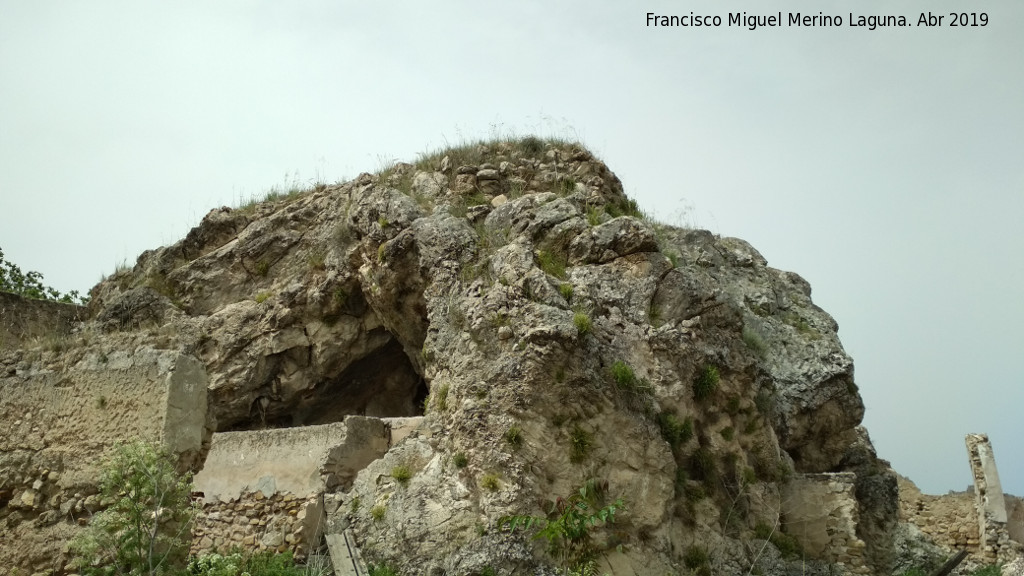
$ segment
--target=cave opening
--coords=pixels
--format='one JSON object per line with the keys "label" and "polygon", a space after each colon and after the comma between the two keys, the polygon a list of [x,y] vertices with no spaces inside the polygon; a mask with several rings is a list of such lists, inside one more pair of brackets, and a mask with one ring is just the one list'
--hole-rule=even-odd
{"label": "cave opening", "polygon": [[246,430],[308,426],[340,422],[348,415],[361,415],[379,417],[407,417],[423,415],[423,404],[429,392],[426,382],[416,370],[399,342],[393,337],[366,356],[350,364],[336,376],[323,380],[307,391],[281,403],[257,399],[251,408],[249,418],[230,426],[229,430]]}

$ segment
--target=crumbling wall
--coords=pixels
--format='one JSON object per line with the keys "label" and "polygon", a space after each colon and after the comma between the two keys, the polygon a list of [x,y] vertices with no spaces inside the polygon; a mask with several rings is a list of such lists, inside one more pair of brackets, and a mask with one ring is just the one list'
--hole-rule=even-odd
{"label": "crumbling wall", "polygon": [[31,339],[57,338],[69,333],[74,323],[83,320],[86,316],[86,309],[80,306],[49,301],[30,299],[6,292],[0,292],[0,349],[11,349]]}
{"label": "crumbling wall", "polygon": [[106,356],[92,352],[72,366],[62,367],[24,360],[0,369],[0,418],[5,430],[0,436],[0,564],[30,573],[46,570],[67,571],[66,544],[100,507],[96,485],[103,460],[114,445],[137,439],[165,442],[188,464],[200,459],[203,442],[212,428],[206,421],[206,380],[204,368],[195,358],[170,351],[141,348],[131,352],[116,352]]}
{"label": "crumbling wall", "polygon": [[280,552],[290,551],[298,558],[304,557],[311,549],[316,547],[325,522],[322,495],[300,496],[285,492],[272,492],[268,490],[243,493],[229,500],[205,503],[193,526],[193,540],[191,552],[196,555],[206,552],[229,550],[238,546],[250,551],[265,550]]}
{"label": "crumbling wall", "polygon": [[856,474],[847,472],[836,473],[805,474],[796,476],[785,485],[782,496],[782,513],[785,532],[798,540],[807,556],[840,564],[853,574],[869,574],[873,571],[866,563],[865,552],[866,544],[855,535],[859,517],[855,488]]}
{"label": "crumbling wall", "polygon": [[979,533],[973,492],[951,492],[945,495],[932,495],[924,494],[908,479],[901,476],[899,480],[900,502],[900,521],[913,523],[937,544],[951,550],[965,549],[972,554],[977,554],[979,547]]}
{"label": "crumbling wall", "polygon": [[[307,427],[228,432],[214,434],[204,468],[195,478],[195,491],[203,496],[202,507],[193,532],[193,552],[242,546],[248,549],[290,550],[300,558],[317,546],[325,524],[323,497],[327,490],[347,489],[358,472],[387,452],[391,444],[391,427],[387,421],[371,417],[349,416],[342,422]],[[395,429],[404,437],[421,419],[397,419]]]}

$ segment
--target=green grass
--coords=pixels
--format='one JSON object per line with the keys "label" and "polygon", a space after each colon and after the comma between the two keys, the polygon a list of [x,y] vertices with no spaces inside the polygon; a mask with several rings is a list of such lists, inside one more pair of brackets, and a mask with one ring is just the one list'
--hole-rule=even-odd
{"label": "green grass", "polygon": [[391,469],[391,476],[400,484],[404,486],[408,483],[412,476],[412,473],[408,466],[404,465],[397,465]]}
{"label": "green grass", "polygon": [[490,473],[482,476],[480,481],[480,485],[482,488],[491,492],[497,492],[500,488],[500,480],[497,474]]}
{"label": "green grass", "polygon": [[453,463],[456,467],[460,469],[465,468],[468,464],[468,459],[465,453],[460,451],[453,455]]}
{"label": "green grass", "polygon": [[673,411],[661,411],[657,418],[659,428],[664,439],[674,448],[680,447],[688,442],[693,436],[693,423],[691,417],[681,421]]}
{"label": "green grass", "polygon": [[593,446],[593,440],[592,435],[577,424],[575,425],[570,433],[570,462],[575,463],[582,463],[589,455]]}
{"label": "green grass", "polygon": [[744,342],[748,348],[756,354],[759,358],[764,359],[767,353],[767,346],[761,334],[754,328],[744,325],[742,332],[742,337]]}
{"label": "green grass", "polygon": [[537,255],[537,261],[539,266],[544,272],[562,280],[566,280],[566,274],[567,258],[564,253],[553,251],[549,249],[541,249]]}
{"label": "green grass", "polygon": [[517,449],[521,447],[523,443],[523,438],[521,429],[517,426],[512,426],[504,433],[504,439],[512,448]]}
{"label": "green grass", "polygon": [[371,516],[374,521],[381,521],[384,517],[386,513],[386,507],[382,505],[375,505],[370,512]]}
{"label": "green grass", "polygon": [[570,283],[562,283],[559,287],[559,291],[562,297],[565,299],[567,303],[571,303],[574,292],[574,286]]}
{"label": "green grass", "polygon": [[707,550],[702,547],[694,545],[689,547],[685,552],[683,558],[684,565],[691,570],[695,570],[708,564],[710,560]]}
{"label": "green grass", "polygon": [[450,389],[450,386],[446,383],[441,386],[438,391],[435,400],[435,405],[438,411],[444,412],[448,408],[447,400]]}
{"label": "green grass", "polygon": [[705,400],[712,396],[717,389],[719,383],[720,377],[718,369],[712,365],[705,365],[699,373],[694,383],[693,393],[696,400],[701,401]]}
{"label": "green grass", "polygon": [[584,312],[578,311],[574,313],[573,321],[579,336],[583,336],[591,332],[592,328],[592,323],[590,317]]}

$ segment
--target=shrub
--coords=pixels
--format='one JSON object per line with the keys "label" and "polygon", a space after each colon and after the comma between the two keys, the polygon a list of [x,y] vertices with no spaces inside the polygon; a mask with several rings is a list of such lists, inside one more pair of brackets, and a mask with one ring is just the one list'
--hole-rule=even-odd
{"label": "shrub", "polygon": [[480,486],[485,489],[492,492],[497,492],[500,488],[500,483],[498,475],[490,473],[483,476],[480,481]]}
{"label": "shrub", "polygon": [[453,463],[458,469],[465,468],[468,464],[468,459],[464,452],[458,452],[453,455]]}
{"label": "shrub", "polygon": [[270,551],[262,551],[252,553],[235,551],[225,556],[217,553],[204,554],[189,561],[186,574],[190,576],[243,576],[247,574],[251,576],[307,576],[307,570],[296,564],[290,551],[280,554]]}
{"label": "shrub", "polygon": [[393,568],[387,564],[372,564],[373,563],[367,565],[368,576],[398,576],[398,572]]}
{"label": "shrub", "polygon": [[586,459],[591,450],[593,442],[591,434],[578,425],[575,425],[570,433],[570,462],[575,463],[579,463]]}
{"label": "shrub", "polygon": [[88,303],[88,296],[80,296],[76,290],[65,293],[43,284],[43,275],[36,271],[22,272],[20,267],[6,260],[0,248],[0,291],[13,293],[26,298],[46,300],[84,305]]}
{"label": "shrub", "polygon": [[972,576],[1001,576],[1002,571],[999,565],[995,564],[991,564],[989,565],[983,566],[972,572]]}
{"label": "shrub", "polygon": [[153,444],[138,441],[116,447],[103,467],[99,485],[101,500],[113,502],[110,507],[94,515],[88,527],[73,540],[70,548],[78,559],[81,573],[91,576],[115,574],[137,574],[154,575],[183,568],[191,541],[190,526],[193,515],[190,496],[192,487],[190,474],[180,475],[175,471],[174,462],[166,450]]}
{"label": "shrub", "polygon": [[716,391],[719,381],[719,373],[717,368],[712,365],[705,365],[700,372],[694,383],[694,398],[699,401],[709,398]]}
{"label": "shrub", "polygon": [[405,486],[412,477],[412,473],[408,466],[404,465],[397,465],[391,469],[391,476],[401,485]]}
{"label": "shrub", "polygon": [[439,389],[435,400],[435,404],[438,410],[444,412],[447,408],[447,398],[449,393],[450,387],[448,383],[442,385]]}
{"label": "shrub", "polygon": [[744,342],[749,349],[755,353],[759,358],[764,359],[767,353],[767,346],[761,334],[755,329],[745,325],[742,330],[742,337]]}
{"label": "shrub", "polygon": [[383,505],[376,505],[371,508],[370,514],[374,521],[379,521],[383,519],[386,513],[386,507]]}
{"label": "shrub", "polygon": [[511,446],[516,449],[522,446],[523,442],[522,431],[518,426],[512,426],[505,432],[504,437],[505,441]]}
{"label": "shrub", "polygon": [[674,412],[666,411],[660,413],[657,419],[660,430],[663,437],[673,448],[683,445],[691,439],[693,435],[693,423],[691,418],[680,421]]}
{"label": "shrub", "polygon": [[619,361],[614,362],[611,368],[611,373],[616,385],[622,388],[631,388],[636,386],[637,380],[633,369],[623,361],[619,360]]}
{"label": "shrub", "polygon": [[694,545],[689,547],[685,552],[683,557],[683,561],[686,567],[692,570],[705,566],[709,563],[709,556],[707,550],[702,547]]}
{"label": "shrub", "polygon": [[734,437],[734,427],[725,427],[720,433],[723,439],[727,441],[731,441]]}
{"label": "shrub", "polygon": [[574,286],[570,283],[566,282],[559,285],[559,291],[561,295],[567,302],[571,302],[574,292]]}
{"label": "shrub", "polygon": [[709,483],[713,481],[717,478],[717,468],[714,459],[711,454],[707,449],[702,447],[696,450],[691,456],[690,462],[692,471],[702,480]]}
{"label": "shrub", "polygon": [[533,539],[545,539],[548,543],[548,552],[561,558],[568,568],[578,568],[595,554],[592,543],[591,530],[597,526],[613,523],[616,513],[624,508],[624,502],[620,499],[599,509],[607,489],[607,482],[589,481],[574,493],[564,498],[557,498],[552,504],[546,517],[520,515],[503,517],[499,521],[499,526],[512,532],[520,528],[528,530],[534,527],[540,527]]}
{"label": "shrub", "polygon": [[573,321],[579,336],[583,336],[590,332],[592,328],[592,323],[590,317],[585,313],[581,311],[574,312]]}

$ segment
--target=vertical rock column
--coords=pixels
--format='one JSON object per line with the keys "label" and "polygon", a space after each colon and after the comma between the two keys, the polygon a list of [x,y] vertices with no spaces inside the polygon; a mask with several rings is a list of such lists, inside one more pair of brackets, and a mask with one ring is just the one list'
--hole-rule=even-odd
{"label": "vertical rock column", "polygon": [[997,471],[993,452],[987,434],[968,434],[965,439],[974,481],[979,529],[979,553],[986,562],[995,562],[1001,558],[1000,551],[1008,543],[1007,516],[1004,497]]}

